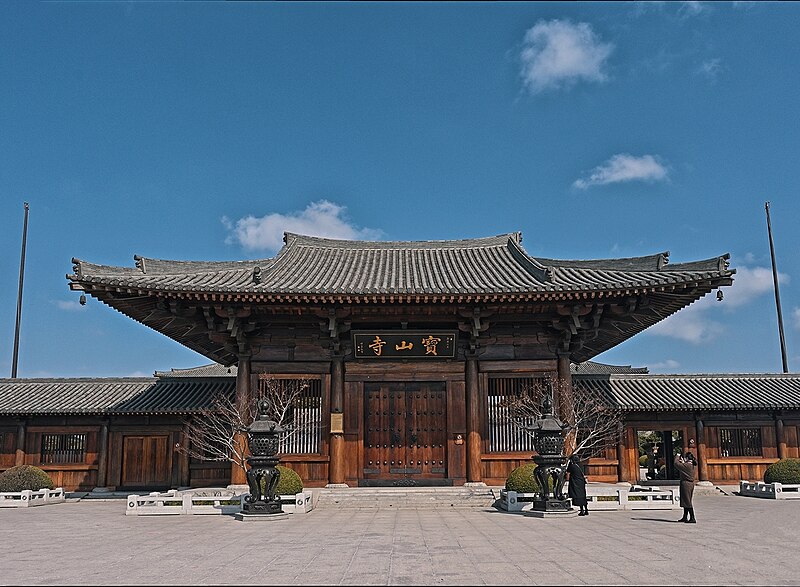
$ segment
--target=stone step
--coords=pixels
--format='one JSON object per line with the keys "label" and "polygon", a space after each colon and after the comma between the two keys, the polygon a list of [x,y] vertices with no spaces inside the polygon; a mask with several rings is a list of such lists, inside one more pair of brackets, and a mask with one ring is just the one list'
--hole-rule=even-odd
{"label": "stone step", "polygon": [[421,487],[417,488],[325,488],[319,490],[315,508],[367,508],[371,509],[392,508],[413,508],[417,509],[436,508],[482,508],[492,506],[498,497],[492,490],[486,487],[475,488],[471,487],[439,488]]}

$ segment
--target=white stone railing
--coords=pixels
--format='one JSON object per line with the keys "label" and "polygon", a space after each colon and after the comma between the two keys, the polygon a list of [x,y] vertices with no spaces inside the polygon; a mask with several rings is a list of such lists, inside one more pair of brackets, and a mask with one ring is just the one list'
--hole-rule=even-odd
{"label": "white stone railing", "polygon": [[66,500],[63,488],[57,488],[52,490],[48,489],[44,489],[37,491],[26,490],[19,492],[0,492],[0,507],[29,507],[59,503],[63,503]]}
{"label": "white stone railing", "polygon": [[753,482],[740,480],[739,496],[756,497],[771,499],[800,499],[800,484],[790,484]]}
{"label": "white stone railing", "polygon": [[[590,510],[627,510],[650,509],[679,509],[679,488],[644,487],[638,486],[625,487],[609,486],[592,486],[590,483],[587,487],[587,502]],[[523,511],[531,509],[533,500],[537,498],[537,493],[519,493],[502,489],[499,504],[500,508],[507,511]]]}
{"label": "white stone railing", "polygon": [[[210,515],[233,514],[241,512],[244,498],[248,494],[239,494],[228,490],[214,491],[209,495],[202,491],[179,492],[175,489],[164,493],[155,492],[145,495],[129,495],[127,501],[126,515]],[[312,492],[302,492],[294,495],[281,495],[282,510],[287,513],[307,513],[313,509]]]}

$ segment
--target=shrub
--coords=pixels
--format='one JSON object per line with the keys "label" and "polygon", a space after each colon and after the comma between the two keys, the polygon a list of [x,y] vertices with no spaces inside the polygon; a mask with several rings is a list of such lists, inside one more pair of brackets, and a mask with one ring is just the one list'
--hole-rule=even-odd
{"label": "shrub", "polygon": [[[302,492],[303,488],[303,482],[299,475],[293,470],[282,465],[278,465],[277,468],[280,472],[280,476],[279,481],[276,487],[276,495],[293,495]],[[266,483],[262,482],[262,492],[266,491]]]}
{"label": "shrub", "polygon": [[0,492],[18,492],[26,490],[37,491],[44,489],[54,489],[53,482],[46,472],[39,468],[31,465],[21,465],[12,467],[0,474]]}
{"label": "shrub", "polygon": [[764,482],[767,483],[800,484],[800,459],[790,458],[784,458],[768,466],[764,475]]}
{"label": "shrub", "polygon": [[642,467],[646,467],[648,458],[647,455],[643,455],[639,457],[639,466]]}
{"label": "shrub", "polygon": [[[510,473],[506,481],[505,488],[510,491],[514,491],[520,493],[536,493],[540,492],[540,488],[533,475],[534,469],[538,466],[534,463],[527,463],[516,468]],[[552,479],[548,479],[549,490],[552,490]]]}

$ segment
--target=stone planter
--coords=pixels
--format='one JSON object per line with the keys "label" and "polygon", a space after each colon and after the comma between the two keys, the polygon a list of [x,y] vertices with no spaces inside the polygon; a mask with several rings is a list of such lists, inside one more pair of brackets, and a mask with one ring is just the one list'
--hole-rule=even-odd
{"label": "stone planter", "polygon": [[63,488],[57,488],[53,490],[45,489],[37,491],[26,490],[19,492],[0,492],[0,507],[30,507],[62,503],[66,500]]}

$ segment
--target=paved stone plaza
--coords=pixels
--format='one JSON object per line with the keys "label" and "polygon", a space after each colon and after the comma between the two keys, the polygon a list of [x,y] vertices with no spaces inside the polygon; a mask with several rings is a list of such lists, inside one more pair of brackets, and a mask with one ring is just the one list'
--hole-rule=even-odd
{"label": "paved stone plaza", "polygon": [[263,523],[240,523],[231,516],[125,516],[125,501],[70,501],[60,505],[0,510],[0,538],[4,546],[0,567],[0,582],[5,585],[246,585],[368,585],[665,584],[800,584],[800,557],[796,556],[800,527],[800,502],[767,500],[720,494],[695,496],[698,525],[676,523],[681,511],[629,511],[593,512],[586,518],[542,519],[485,508],[411,509],[319,509]]}

